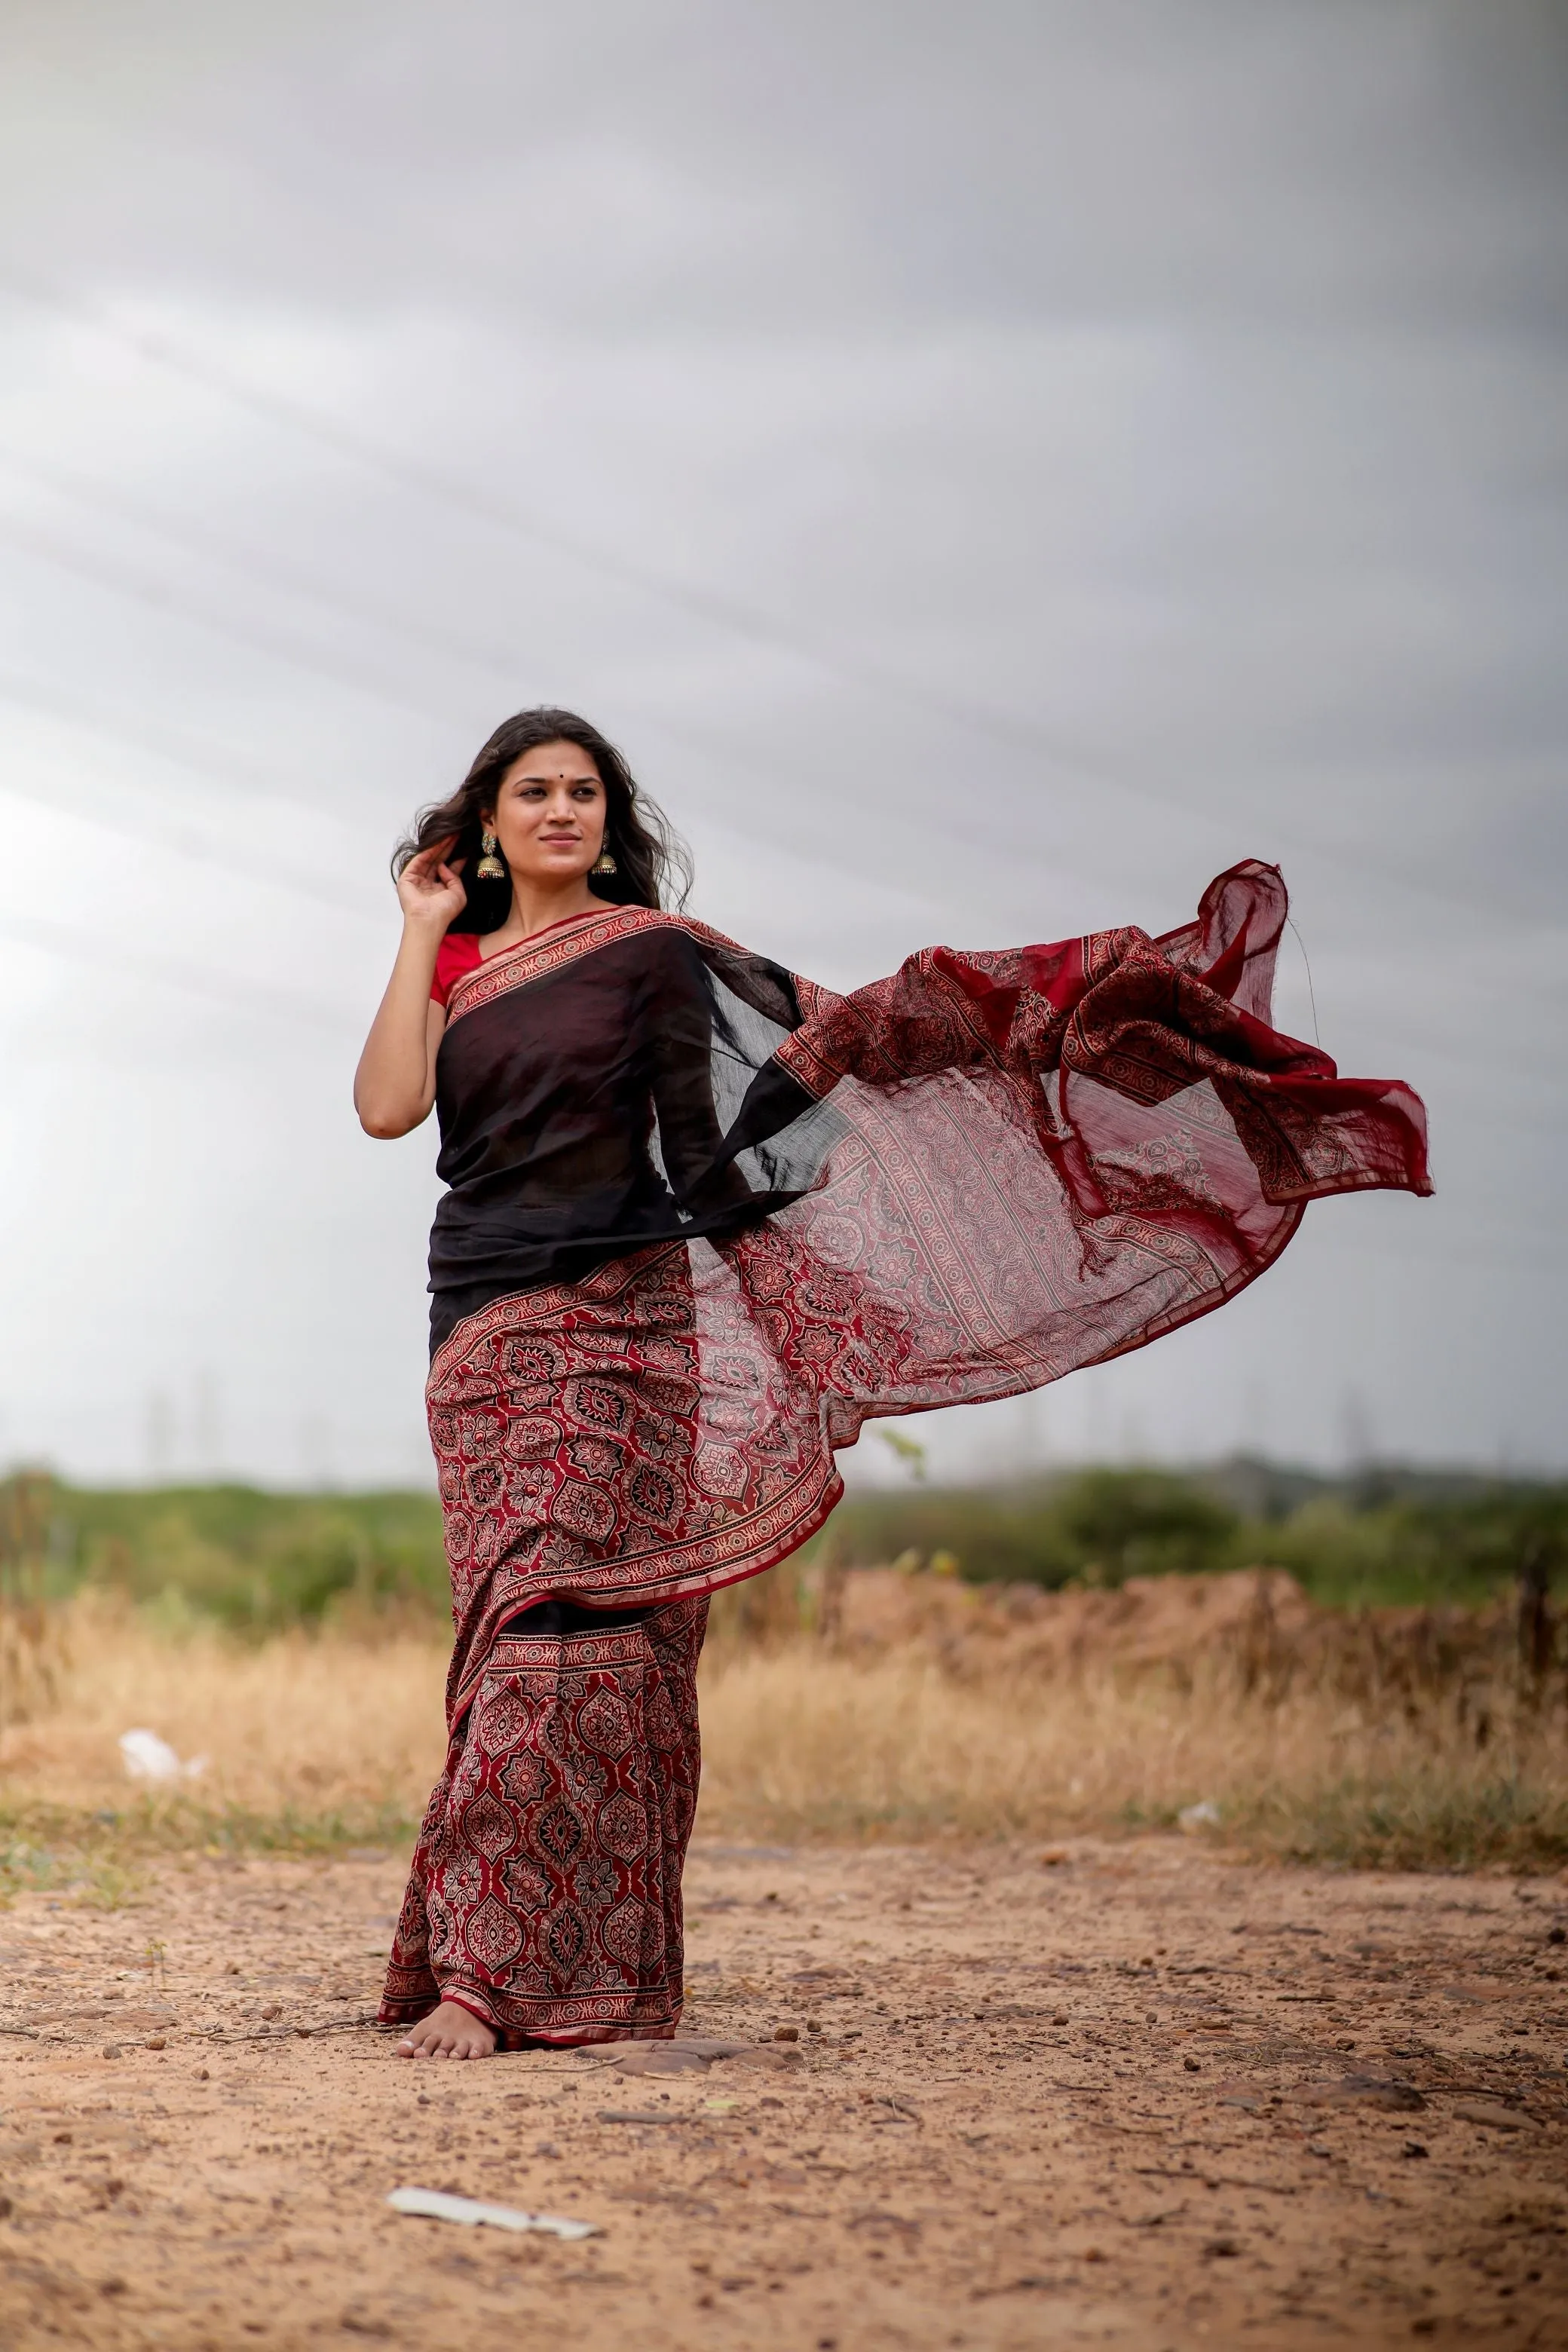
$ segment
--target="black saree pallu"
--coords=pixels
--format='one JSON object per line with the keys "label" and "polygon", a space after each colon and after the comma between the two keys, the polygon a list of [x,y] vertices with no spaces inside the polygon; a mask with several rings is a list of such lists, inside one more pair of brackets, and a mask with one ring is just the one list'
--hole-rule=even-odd
{"label": "black saree pallu", "polygon": [[[1380,1187],[1429,1192],[1422,1105],[1400,1081],[1341,1079],[1330,1057],[1268,1025],[1273,968],[1287,898],[1275,869],[1247,863],[1210,885],[1194,922],[1157,939],[1133,928],[994,954],[925,950],[890,978],[839,997],[684,919],[629,907],[580,918],[477,966],[454,985],[437,1070],[445,1194],[433,1234],[429,1423],[439,1475],[457,1634],[447,1694],[452,1750],[421,1836],[383,2016],[403,2023],[447,1993],[513,2040],[670,2032],[679,2011],[679,1875],[696,1790],[695,1668],[708,1593],[782,1559],[820,1526],[843,1491],[834,1459],[869,1419],[1016,1394],[1139,1347],[1224,1303],[1279,1257],[1313,1197]],[[513,1622],[544,1599],[643,1618],[541,1643]]]}

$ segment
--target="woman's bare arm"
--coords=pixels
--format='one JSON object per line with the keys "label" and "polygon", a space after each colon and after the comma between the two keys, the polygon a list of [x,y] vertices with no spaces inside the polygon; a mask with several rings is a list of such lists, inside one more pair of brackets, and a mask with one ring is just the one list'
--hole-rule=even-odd
{"label": "woman's bare arm", "polygon": [[397,887],[404,912],[404,931],[389,982],[367,1038],[355,1076],[353,1100],[363,1129],[374,1138],[394,1139],[408,1133],[427,1117],[434,1102],[436,1055],[445,1026],[445,1012],[429,995],[437,955],[447,929],[466,901],[459,871],[443,863],[448,842],[414,857],[399,878]]}

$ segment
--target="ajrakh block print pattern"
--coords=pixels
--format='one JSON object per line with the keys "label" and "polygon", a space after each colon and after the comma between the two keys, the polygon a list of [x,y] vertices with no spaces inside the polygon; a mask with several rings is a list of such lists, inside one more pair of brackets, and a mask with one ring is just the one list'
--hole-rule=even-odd
{"label": "ajrakh block print pattern", "polygon": [[555,1639],[501,1633],[426,1810],[387,1974],[382,2022],[417,2022],[443,1998],[459,2003],[496,2030],[503,2047],[670,2036],[682,2004],[681,1871],[696,1804],[700,1761],[695,1674],[708,1612],[705,1600],[679,1602],[637,1625]]}

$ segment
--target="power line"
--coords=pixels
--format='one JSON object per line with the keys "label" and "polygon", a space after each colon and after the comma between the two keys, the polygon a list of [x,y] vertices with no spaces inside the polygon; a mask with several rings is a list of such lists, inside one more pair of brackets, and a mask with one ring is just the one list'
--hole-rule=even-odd
{"label": "power line", "polygon": [[366,677],[263,625],[242,625],[227,619],[199,600],[184,594],[113,558],[88,555],[47,530],[11,516],[0,517],[0,536],[65,570],[129,597],[134,601],[324,677],[332,684],[429,719],[431,712],[381,679]]}
{"label": "power line", "polygon": [[[118,560],[99,558],[26,520],[0,517],[0,533],[44,559],[147,607],[219,632],[232,641],[305,667],[358,692],[384,692],[363,680],[273,632],[261,633],[240,623],[216,618],[210,606]],[[405,617],[354,600],[294,572],[289,589],[372,628],[390,629],[476,667],[504,675],[515,688],[517,666],[497,647],[467,647]],[[248,551],[224,551],[210,534],[199,537],[143,515],[142,525],[246,575],[254,568]],[[771,831],[738,822],[731,811],[724,819],[731,832],[760,847],[782,845],[807,864],[826,864],[806,853],[787,828],[775,825]],[[441,723],[437,710],[385,689],[384,697],[422,718]],[[716,748],[689,725],[664,728],[674,740],[693,742],[710,752]],[[115,501],[121,512],[134,512],[131,501]],[[70,493],[89,505],[93,501],[79,490]]]}
{"label": "power line", "polygon": [[[300,658],[296,651],[279,646],[276,638],[255,637],[237,625],[216,620],[212,614],[157,584],[150,588],[121,564],[105,564],[73,549],[63,548],[50,536],[0,518],[0,531],[38,545],[47,557],[121,593],[159,609],[173,609],[241,643],[258,643],[264,650],[286,660]],[[1439,1035],[1432,1036],[1394,1014],[1389,1016],[1391,1025],[1409,1037],[1417,1049],[1434,1053],[1451,1063],[1474,1066],[1478,1057],[1455,1049],[1452,1040]],[[423,718],[434,715],[406,698],[399,698],[402,706]],[[1536,1072],[1514,1066],[1512,1076],[1531,1078]],[[313,659],[309,666],[333,677],[332,669]],[[1489,1055],[1486,1066],[1494,1071],[1500,1066]],[[370,691],[357,679],[352,681],[357,690]],[[312,887],[311,895],[321,896],[319,888]]]}
{"label": "power line", "polygon": [[113,514],[200,558],[342,614],[357,624],[405,639],[440,657],[517,683],[521,666],[515,649],[431,624],[384,600],[324,582],[303,566],[250,544],[238,545],[203,525],[154,509],[121,490],[14,448],[0,451],[0,462],[25,480],[41,482],[54,494],[92,512]]}
{"label": "power line", "polygon": [[323,1003],[319,994],[280,987],[270,982],[241,980],[216,969],[133,949],[82,926],[7,910],[0,913],[0,934],[73,963],[86,963],[149,979],[206,1001],[218,1000],[253,1013],[267,1004],[282,1016],[307,1024],[319,1034],[324,1026],[348,1025],[348,1013]]}
{"label": "power line", "polygon": [[[302,873],[270,856],[240,866],[232,853],[209,845],[174,823],[131,824],[98,810],[78,808],[63,811],[58,796],[13,771],[0,778],[0,794],[29,801],[60,816],[68,814],[73,823],[83,822],[141,845],[153,845],[171,851],[186,861],[220,870],[232,883],[237,873],[249,881],[310,899],[340,914],[366,915],[366,906],[310,874]],[[0,688],[0,699],[13,699]]]}
{"label": "power line", "polygon": [[[233,856],[184,835],[175,825],[134,826],[96,811],[74,809],[68,813],[73,823],[82,822],[140,845],[153,845],[171,852],[190,863],[214,868],[233,881],[238,872],[247,880],[310,899],[340,915],[346,913],[364,914],[364,908],[311,878],[278,866],[271,859],[238,868]],[[8,774],[0,780],[0,795],[26,800],[58,815],[64,814],[58,796],[23,779]]]}
{"label": "power line", "polygon": [[[472,646],[399,613],[378,600],[352,599],[335,587],[326,587],[294,565],[227,549],[217,535],[148,515],[144,506],[47,465],[35,468],[38,478],[78,503],[115,511],[211,560],[247,572],[267,571],[291,594],[302,594],[380,632],[391,630],[474,667],[511,669],[510,658],[499,648]],[[210,608],[116,560],[88,555],[47,531],[13,517],[0,522],[0,530],[50,561],[159,611],[168,612],[359,692],[374,694],[424,718],[435,717],[426,707],[322,656],[283,633],[226,620]],[[1471,1061],[1447,1038],[1432,1038],[1398,1022],[1414,1042],[1452,1061]],[[333,906],[343,903],[313,882],[303,887]],[[213,375],[214,382],[237,397],[241,394],[227,378]],[[334,441],[353,439],[333,428]],[[1426,885],[1410,886],[1432,897]],[[294,404],[284,404],[292,418]]]}
{"label": "power line", "polygon": [[[877,701],[890,699],[1045,761],[1082,784],[1106,786],[1223,832],[1228,820],[1194,807],[1173,792],[1108,770],[1101,759],[1025,716],[945,693],[864,656],[853,660],[765,609],[646,564],[635,562],[547,521],[494,488],[480,489],[452,474],[378,443],[302,401],[262,389],[163,334],[126,326],[105,310],[7,262],[0,267],[0,282],[14,295],[76,320],[155,366],[198,384],[279,428],[293,432],[389,481],[401,490],[440,503],[486,527],[546,548],[704,624],[805,663]],[[1473,915],[1474,902],[1363,856],[1353,858],[1275,824],[1277,837],[1300,854],[1442,906]]]}
{"label": "power line", "polygon": [[[71,723],[79,723],[110,740],[116,740],[116,730],[97,717],[79,719],[68,702],[43,690],[16,685],[0,672],[0,698],[37,707]],[[1452,1040],[1407,1023],[1396,1012],[1385,1015],[1387,1025],[1395,1032],[1403,1032],[1416,1050],[1434,1054],[1452,1066],[1479,1066],[1479,1056],[1456,1048]],[[279,871],[272,877],[340,911],[365,912],[365,908],[321,885],[317,879]],[[226,869],[229,862],[219,853],[206,851],[175,835],[169,844],[189,856]],[[159,741],[156,731],[147,737],[148,746],[161,756],[179,759],[187,764],[197,765],[189,748],[174,748],[168,740]],[[1503,1064],[1489,1054],[1484,1062],[1488,1070],[1530,1080],[1537,1076],[1535,1069]],[[5,787],[51,806],[58,805],[51,797],[24,784],[9,782]],[[122,578],[110,578],[106,583],[119,593],[135,593]],[[110,828],[138,838],[131,829],[104,818]],[[1535,1132],[1533,1122],[1509,1122]],[[83,558],[81,569],[90,568]]]}
{"label": "power line", "polygon": [[[710,591],[655,567],[638,564],[548,522],[492,488],[481,489],[404,453],[386,448],[307,404],[258,387],[163,335],[127,327],[106,311],[8,264],[0,269],[0,281],[14,294],[76,320],[162,369],[201,385],[276,426],[299,434],[410,493],[441,503],[485,526],[549,550],[705,624],[799,659],[876,694],[924,703],[964,725],[994,724],[998,715],[939,698],[877,665],[853,664],[773,614],[726,593]],[[1035,722],[1016,721],[1032,747],[1058,762],[1085,770],[1091,764],[1077,749],[1049,742]]]}
{"label": "power line", "polygon": [[[153,956],[56,920],[0,913],[0,935],[10,936],[73,962],[90,962],[108,969],[129,971],[205,999],[220,998],[253,1013],[264,1002],[291,1020],[308,1022],[318,1033],[323,1024],[348,1027],[348,1015],[322,1006],[320,998],[265,982],[249,982],[165,957]],[[1554,1278],[1568,1275],[1568,1265],[1540,1255],[1520,1259],[1494,1251],[1468,1249],[1461,1244],[1429,1252],[1403,1244],[1356,1243],[1321,1233],[1313,1222],[1314,1246],[1332,1254],[1397,1263],[1442,1266],[1459,1264]]]}
{"label": "power line", "polygon": [[[312,652],[304,653],[274,632],[263,633],[216,616],[211,607],[120,562],[92,556],[44,530],[11,518],[0,517],[0,535],[26,547],[29,551],[132,602],[219,633],[230,640],[277,659],[296,664],[360,693],[375,694],[430,723],[445,723],[434,709],[366,681],[327,662]],[[752,825],[742,825],[728,813],[725,823],[739,837],[763,846],[783,845],[808,864],[820,864],[781,827],[771,836]],[[150,747],[190,765],[189,753],[149,739]],[[322,591],[310,592],[322,603],[334,601]],[[668,730],[678,740],[691,730]],[[95,731],[109,731],[99,722]]]}
{"label": "power line", "polygon": [[[515,680],[516,666],[506,651],[434,627],[382,602],[323,583],[300,568],[249,548],[229,547],[219,535],[149,510],[144,504],[50,464],[39,464],[13,451],[0,459],[89,510],[110,511],[206,560],[249,577],[270,577],[287,593],[306,598],[374,631],[389,632],[467,667]],[[0,518],[0,530],[45,556],[123,594],[212,628],[277,658],[299,663],[357,691],[375,691],[356,677],[279,635],[214,618],[211,609],[132,572],[122,563],[94,558],[27,523]],[[434,719],[435,711],[395,695],[404,708]],[[734,826],[743,838],[758,838],[754,827]],[[674,729],[677,740],[690,730]]]}
{"label": "power line", "polygon": [[237,784],[241,791],[315,824],[320,822],[320,806],[278,788],[270,772],[246,762],[229,747],[170,728],[163,722],[86,698],[74,685],[68,695],[43,682],[0,668],[0,697],[19,708],[29,709],[128,749],[144,751],[200,775],[207,782]]}

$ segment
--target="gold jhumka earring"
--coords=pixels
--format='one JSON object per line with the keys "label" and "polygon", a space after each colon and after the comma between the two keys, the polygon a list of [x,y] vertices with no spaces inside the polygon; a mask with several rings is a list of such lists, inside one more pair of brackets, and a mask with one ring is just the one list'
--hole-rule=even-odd
{"label": "gold jhumka earring", "polygon": [[602,850],[600,856],[589,870],[591,875],[613,875],[618,871],[617,864],[606,845]]}
{"label": "gold jhumka earring", "polygon": [[476,877],[489,880],[506,879],[508,869],[497,854],[498,842],[496,834],[488,828],[481,831],[481,856],[476,867]]}

